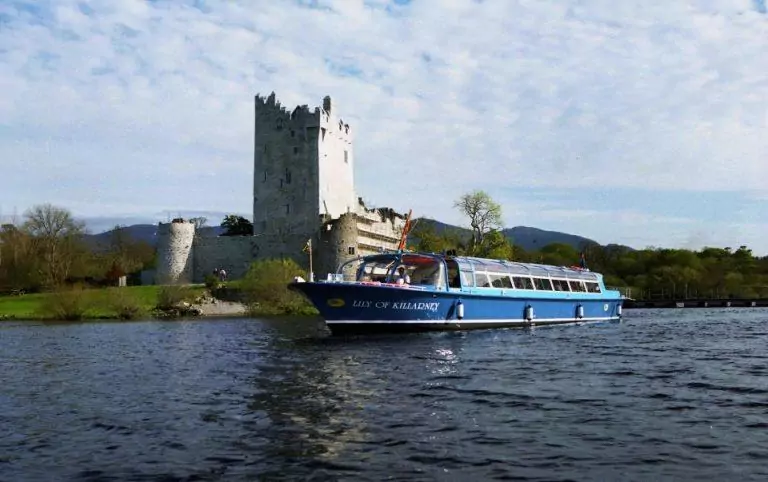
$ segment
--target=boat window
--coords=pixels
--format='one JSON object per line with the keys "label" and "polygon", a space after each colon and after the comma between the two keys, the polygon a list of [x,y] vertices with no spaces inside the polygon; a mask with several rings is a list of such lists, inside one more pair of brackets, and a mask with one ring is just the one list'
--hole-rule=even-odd
{"label": "boat window", "polygon": [[551,279],[555,291],[570,291],[570,288],[568,284],[567,280],[557,279]]}
{"label": "boat window", "polygon": [[356,281],[360,281],[385,282],[388,274],[395,261],[394,257],[378,257],[362,262],[357,271]]}
{"label": "boat window", "polygon": [[594,282],[585,282],[587,292],[594,293],[600,293],[601,291],[599,284]]}
{"label": "boat window", "polygon": [[533,290],[534,288],[532,280],[528,277],[523,277],[517,276],[513,278],[515,287],[519,289]]}
{"label": "boat window", "polygon": [[553,289],[551,282],[548,278],[533,278],[534,283],[535,287],[537,290],[541,290],[552,291]]}
{"label": "boat window", "polygon": [[505,274],[495,273],[491,273],[489,276],[492,286],[498,288],[513,288],[513,285],[509,275]]}
{"label": "boat window", "polygon": [[461,282],[463,287],[471,287],[475,286],[474,279],[471,272],[467,272],[463,271],[459,274],[461,274]]}
{"label": "boat window", "polygon": [[410,278],[410,285],[432,286],[445,288],[445,275],[442,262],[439,260],[431,257],[415,255],[404,255],[399,266],[404,266]]}
{"label": "boat window", "polygon": [[491,287],[491,285],[486,274],[484,273],[476,272],[475,274],[476,286],[479,287]]}
{"label": "boat window", "polygon": [[585,292],[586,290],[583,285],[581,281],[577,280],[569,280],[569,284],[571,291],[578,292]]}

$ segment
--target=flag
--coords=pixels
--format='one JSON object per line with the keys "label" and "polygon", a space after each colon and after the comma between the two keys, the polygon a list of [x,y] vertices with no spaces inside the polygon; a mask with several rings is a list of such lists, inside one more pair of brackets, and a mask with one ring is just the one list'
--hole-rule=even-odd
{"label": "flag", "polygon": [[311,249],[311,237],[306,243],[302,250],[302,252],[309,252]]}

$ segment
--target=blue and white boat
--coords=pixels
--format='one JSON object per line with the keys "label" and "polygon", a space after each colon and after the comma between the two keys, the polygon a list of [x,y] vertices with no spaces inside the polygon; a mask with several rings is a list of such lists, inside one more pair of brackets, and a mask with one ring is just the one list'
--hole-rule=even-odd
{"label": "blue and white boat", "polygon": [[319,311],[329,329],[335,334],[405,331],[450,330],[497,327],[525,327],[536,325],[610,321],[621,319],[623,297],[619,291],[607,289],[601,274],[577,267],[566,267],[430,253],[419,253],[398,251],[361,257],[340,265],[336,274],[329,274],[326,280],[307,282],[299,279],[289,286],[303,293]]}

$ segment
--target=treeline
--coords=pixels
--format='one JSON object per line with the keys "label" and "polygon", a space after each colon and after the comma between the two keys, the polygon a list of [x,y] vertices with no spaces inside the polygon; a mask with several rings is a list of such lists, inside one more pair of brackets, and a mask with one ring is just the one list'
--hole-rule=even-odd
{"label": "treeline", "polygon": [[612,245],[586,244],[576,247],[556,242],[534,251],[527,251],[516,245],[502,233],[501,207],[482,191],[475,191],[460,198],[454,205],[469,219],[470,229],[446,229],[438,232],[434,223],[427,220],[418,221],[409,235],[409,249],[431,252],[440,252],[453,249],[459,254],[491,258],[565,266],[578,266],[583,252],[588,269],[602,273],[608,286],[619,288],[627,295],[635,299],[754,298],[768,298],[768,257],[756,257],[746,245],[737,249],[708,247],[698,251],[679,249],[653,248],[634,250],[626,246]]}
{"label": "treeline", "polygon": [[[434,223],[427,220],[417,221],[409,235],[408,249],[431,252],[454,250],[461,254],[492,258],[566,266],[578,265],[582,252],[590,269],[604,274],[607,286],[618,287],[634,299],[699,298],[768,298],[768,257],[758,257],[745,245],[736,249],[711,247],[696,251],[681,249],[649,248],[636,251],[626,246],[590,244],[575,247],[557,242],[534,251],[525,251],[502,233],[501,207],[482,191],[474,191],[459,198],[454,205],[468,218],[470,229],[437,230]],[[155,267],[155,248],[147,242],[133,239],[122,226],[117,226],[102,244],[87,243],[85,226],[64,209],[46,203],[29,209],[22,219],[0,226],[0,293],[52,291],[66,285],[115,286],[120,276],[128,276],[128,284],[139,284],[140,271]],[[294,271],[296,267],[264,264],[247,278],[276,278],[264,275],[264,270]],[[225,227],[229,236],[247,232],[249,227],[233,217]],[[298,302],[292,297],[271,303],[291,305]],[[253,290],[266,293],[275,288],[271,285],[263,288],[259,286]]]}
{"label": "treeline", "polygon": [[85,237],[87,232],[83,223],[75,220],[69,211],[49,204],[42,204],[29,209],[21,219],[0,226],[0,294],[7,293],[50,291],[66,285],[80,284],[94,286],[116,285],[120,277],[127,276],[136,284],[141,271],[155,266],[155,248],[148,243],[135,240],[120,226],[116,226],[109,239],[100,245],[89,244]]}

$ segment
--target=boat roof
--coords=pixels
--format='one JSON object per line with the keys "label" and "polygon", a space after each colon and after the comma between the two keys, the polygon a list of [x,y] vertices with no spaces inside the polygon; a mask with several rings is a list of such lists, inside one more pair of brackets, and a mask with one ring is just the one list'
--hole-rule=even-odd
{"label": "boat roof", "polygon": [[525,275],[547,277],[562,277],[570,279],[592,280],[596,281],[598,277],[597,273],[575,267],[570,267],[531,263],[463,256],[451,257],[461,265],[471,265],[474,271],[484,271],[508,273],[514,275]]}
{"label": "boat roof", "polygon": [[513,275],[549,277],[554,277],[595,281],[599,281],[599,274],[576,267],[569,267],[495,259],[466,256],[451,256],[440,253],[428,253],[404,251],[399,253],[395,252],[383,253],[365,256],[369,259],[380,257],[389,257],[393,255],[399,255],[420,258],[425,262],[429,259],[441,258],[456,260],[462,271],[484,271],[500,273],[507,273]]}

